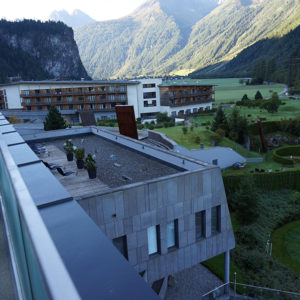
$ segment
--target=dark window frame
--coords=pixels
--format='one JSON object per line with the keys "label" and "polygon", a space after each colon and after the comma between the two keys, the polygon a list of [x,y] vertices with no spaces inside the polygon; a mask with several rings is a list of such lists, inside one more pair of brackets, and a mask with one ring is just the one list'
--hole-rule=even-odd
{"label": "dark window frame", "polygon": [[[211,210],[211,235],[213,235],[217,234],[221,232],[221,205],[217,205],[219,206],[212,207]],[[213,213],[213,209],[216,209],[216,218],[214,221],[212,217]],[[215,221],[216,223],[213,222]]]}
{"label": "dark window frame", "polygon": [[[127,241],[127,237],[128,236],[125,235],[112,239],[112,242],[113,244],[120,253],[128,260],[128,252]],[[124,253],[116,246],[115,241],[116,243],[118,239],[119,240],[122,239]]]}
{"label": "dark window frame", "polygon": [[[206,239],[206,210],[201,210],[203,211],[196,212],[195,215],[195,237],[196,241],[203,240],[205,237]],[[200,216],[200,221],[202,223],[197,225],[197,221],[199,218],[197,219],[197,215]],[[197,228],[200,228],[199,232],[198,230],[197,232]]]}

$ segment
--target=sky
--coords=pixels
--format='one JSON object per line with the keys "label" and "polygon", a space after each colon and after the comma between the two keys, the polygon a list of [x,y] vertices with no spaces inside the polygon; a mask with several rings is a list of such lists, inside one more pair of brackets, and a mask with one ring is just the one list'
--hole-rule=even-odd
{"label": "sky", "polygon": [[136,8],[147,0],[71,0],[25,0],[2,0],[0,12],[0,18],[4,18],[8,20],[22,19],[26,18],[31,19],[47,20],[52,11],[66,9],[70,14],[74,9],[79,9],[81,10],[97,21],[107,20],[119,18],[127,15],[136,9]]}

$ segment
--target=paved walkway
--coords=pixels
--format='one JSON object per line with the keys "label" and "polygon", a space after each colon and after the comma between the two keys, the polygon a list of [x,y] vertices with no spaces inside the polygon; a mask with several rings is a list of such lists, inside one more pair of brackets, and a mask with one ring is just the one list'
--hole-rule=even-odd
{"label": "paved walkway", "polygon": [[1,207],[0,210],[0,299],[5,300],[15,299],[13,285],[12,281],[12,277],[9,252],[6,237],[5,230],[3,222]]}
{"label": "paved walkway", "polygon": [[200,300],[202,295],[223,284],[223,282],[206,268],[203,265],[199,264],[191,268],[174,274],[175,281],[173,286],[168,288],[166,295],[164,299],[167,300]]}

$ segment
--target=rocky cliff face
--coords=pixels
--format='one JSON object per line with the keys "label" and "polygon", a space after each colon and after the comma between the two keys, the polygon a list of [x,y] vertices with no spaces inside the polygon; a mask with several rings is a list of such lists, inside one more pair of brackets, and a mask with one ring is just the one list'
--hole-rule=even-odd
{"label": "rocky cliff face", "polygon": [[76,43],[74,39],[73,30],[60,22],[44,22],[30,20],[26,20],[18,22],[9,22],[2,20],[0,22],[0,70],[2,78],[20,75],[24,79],[29,80],[61,78],[72,79],[88,78],[87,72],[83,66],[81,61]]}

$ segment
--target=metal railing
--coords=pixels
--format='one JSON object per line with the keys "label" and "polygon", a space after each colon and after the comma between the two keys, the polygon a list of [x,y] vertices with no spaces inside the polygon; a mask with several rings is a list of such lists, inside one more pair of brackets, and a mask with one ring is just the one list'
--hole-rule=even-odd
{"label": "metal railing", "polygon": [[2,199],[2,208],[7,230],[8,240],[11,250],[10,254],[15,268],[14,276],[18,292],[17,299],[80,299],[79,295],[49,234],[34,202],[13,159],[7,146],[2,139],[0,133],[0,188]]}
{"label": "metal railing", "polygon": [[285,291],[263,287],[256,286],[243,284],[234,282],[230,282],[220,286],[209,292],[203,295],[201,299],[204,300],[223,300],[227,299],[234,300],[274,300],[300,300],[300,293]]}

